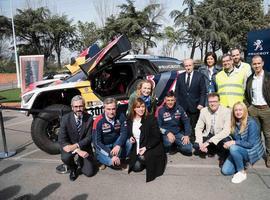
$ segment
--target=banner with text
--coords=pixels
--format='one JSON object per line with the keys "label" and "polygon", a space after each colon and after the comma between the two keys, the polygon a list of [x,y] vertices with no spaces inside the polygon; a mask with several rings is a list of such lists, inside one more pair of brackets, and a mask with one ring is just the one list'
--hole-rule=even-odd
{"label": "banner with text", "polygon": [[263,29],[265,30],[252,31],[248,33],[247,53],[247,60],[250,64],[253,56],[258,55],[259,55],[263,58],[264,62],[264,69],[268,71],[270,71],[270,29]]}

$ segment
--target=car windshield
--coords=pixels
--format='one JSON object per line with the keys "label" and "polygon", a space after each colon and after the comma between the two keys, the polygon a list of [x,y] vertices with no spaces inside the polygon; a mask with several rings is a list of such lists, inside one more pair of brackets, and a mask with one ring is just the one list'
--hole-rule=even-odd
{"label": "car windshield", "polygon": [[63,81],[67,83],[72,82],[84,81],[87,80],[87,75],[86,77],[85,73],[82,73],[84,72],[80,70],[79,72],[71,76],[65,80]]}

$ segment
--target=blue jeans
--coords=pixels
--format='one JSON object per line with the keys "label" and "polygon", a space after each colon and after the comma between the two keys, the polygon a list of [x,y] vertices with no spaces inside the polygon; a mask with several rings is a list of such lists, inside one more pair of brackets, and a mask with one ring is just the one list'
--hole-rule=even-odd
{"label": "blue jeans", "polygon": [[[112,160],[109,154],[108,156],[107,156],[103,154],[97,149],[96,150],[96,156],[98,161],[103,164],[107,166],[112,166]],[[127,154],[128,156],[131,150],[132,146],[132,145],[128,139],[125,144],[125,146],[123,145],[120,150],[118,155],[120,159],[123,159],[127,157]],[[117,142],[119,140],[116,140],[115,143],[106,145],[105,146],[111,149],[113,149],[113,148]]]}
{"label": "blue jeans", "polygon": [[[183,145],[182,140],[181,140],[184,135],[179,132],[175,134],[175,142],[179,151],[186,153],[192,153],[192,145],[191,143]],[[163,137],[163,142],[164,146],[167,151],[169,150],[173,143],[169,143],[171,142],[169,141],[167,135],[164,134]]]}
{"label": "blue jeans", "polygon": [[249,161],[248,154],[247,150],[244,148],[240,146],[236,145],[232,145],[229,149],[229,155],[224,164],[222,168],[222,173],[225,175],[231,175],[242,170],[244,170],[245,164]]}

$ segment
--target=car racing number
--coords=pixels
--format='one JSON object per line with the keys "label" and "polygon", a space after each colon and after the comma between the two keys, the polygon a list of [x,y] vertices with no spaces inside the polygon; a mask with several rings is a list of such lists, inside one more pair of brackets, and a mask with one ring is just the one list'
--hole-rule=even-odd
{"label": "car racing number", "polygon": [[95,107],[91,107],[87,109],[88,113],[90,114],[95,118],[99,115],[103,113],[104,109],[104,107],[102,106],[97,106]]}

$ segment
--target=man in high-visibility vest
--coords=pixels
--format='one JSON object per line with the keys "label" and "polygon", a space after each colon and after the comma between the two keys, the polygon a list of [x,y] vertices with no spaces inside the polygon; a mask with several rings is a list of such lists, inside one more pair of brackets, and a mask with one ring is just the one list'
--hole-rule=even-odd
{"label": "man in high-visibility vest", "polygon": [[216,76],[216,82],[218,90],[218,94],[220,95],[220,104],[226,107],[228,107],[232,108],[235,103],[239,101],[243,101],[244,99],[244,84],[246,79],[245,76],[244,72],[240,70],[236,70],[233,65],[233,61],[231,55],[227,54],[226,54],[222,56],[222,62],[223,70],[219,72]]}
{"label": "man in high-visibility vest", "polygon": [[239,70],[243,72],[245,76],[245,81],[244,86],[246,85],[246,81],[248,77],[252,74],[252,69],[250,65],[248,63],[241,61],[241,50],[238,48],[234,48],[230,50],[230,54],[231,54],[233,60],[233,64],[235,68],[235,69]]}

